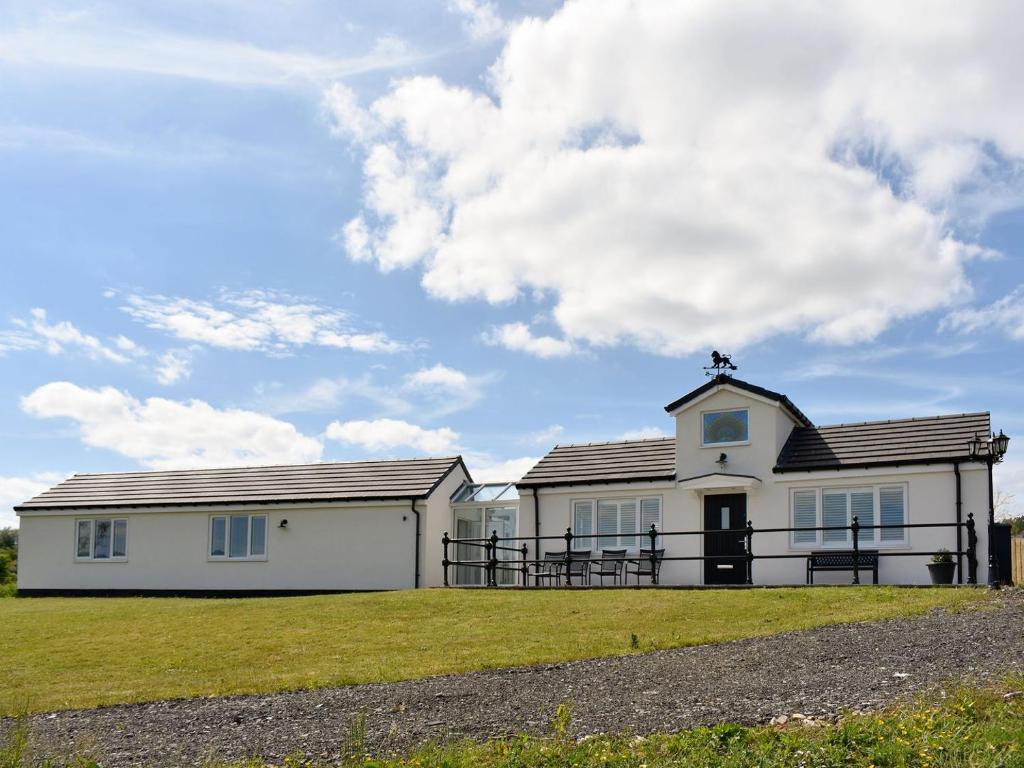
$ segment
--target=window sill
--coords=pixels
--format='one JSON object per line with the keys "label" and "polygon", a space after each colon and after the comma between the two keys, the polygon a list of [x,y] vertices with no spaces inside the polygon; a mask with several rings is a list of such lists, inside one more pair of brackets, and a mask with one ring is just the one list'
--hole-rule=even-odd
{"label": "window sill", "polygon": [[716,443],[701,443],[699,448],[706,449],[715,449],[750,445],[752,441],[748,440],[740,441]]}
{"label": "window sill", "polygon": [[227,557],[208,556],[207,562],[216,563],[242,563],[267,562],[268,558],[264,556],[262,557],[247,557],[243,558],[237,557],[233,558]]}
{"label": "window sill", "polygon": [[75,563],[87,564],[98,563],[102,564],[105,563],[124,563],[128,562],[127,557],[105,558],[83,558],[77,557],[73,559]]}
{"label": "window sill", "polygon": [[[803,552],[826,551],[832,550],[839,551],[852,551],[852,543],[844,544],[824,544],[790,545],[787,549],[791,552]],[[911,550],[914,549],[908,542],[897,542],[882,544],[878,544],[870,542],[862,542],[857,546],[860,551],[870,550],[868,551]]]}

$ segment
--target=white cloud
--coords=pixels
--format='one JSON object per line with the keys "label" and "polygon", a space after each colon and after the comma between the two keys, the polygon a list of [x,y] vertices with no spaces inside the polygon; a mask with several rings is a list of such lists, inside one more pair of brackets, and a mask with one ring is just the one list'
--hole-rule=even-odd
{"label": "white cloud", "polygon": [[428,58],[393,36],[379,37],[368,50],[350,57],[331,56],[295,50],[271,49],[229,39],[178,35],[140,28],[130,28],[119,22],[105,22],[89,13],[60,16],[49,14],[21,27],[9,23],[0,35],[0,46],[5,62],[18,65],[103,70],[195,79],[230,85],[283,86],[308,83],[321,84],[352,75],[407,66]]}
{"label": "white cloud", "polygon": [[482,335],[482,341],[491,346],[501,346],[510,350],[526,352],[541,358],[564,357],[573,354],[574,350],[572,343],[564,339],[560,339],[549,336],[534,336],[528,324],[517,322],[494,327]]}
{"label": "white cloud", "polygon": [[185,350],[170,350],[160,356],[155,371],[158,380],[161,384],[168,385],[174,384],[183,379],[188,379],[191,373],[192,363],[191,354]]}
{"label": "white cloud", "polygon": [[[869,340],[900,319],[951,305],[971,295],[963,264],[982,251],[949,234],[959,195],[999,190],[1024,157],[1024,81],[1019,78],[1024,17],[1009,3],[802,4],[622,3],[617,0],[584,0],[566,5],[548,20],[530,19],[513,26],[485,93],[423,76],[399,81],[362,114],[348,101],[338,121],[372,121],[376,130],[360,134],[366,145],[364,211],[345,228],[350,255],[388,269],[421,265],[426,291],[445,300],[483,299],[496,305],[540,294],[554,302],[553,316],[566,338],[545,343],[550,354],[567,354],[571,343],[632,344],[661,354],[684,354],[716,345],[738,348],[777,334],[801,334],[825,344]],[[513,326],[515,338],[529,347],[528,329]],[[1006,196],[1019,200],[1020,182]]]}
{"label": "white cloud", "polygon": [[326,307],[278,292],[255,291],[239,292],[223,291],[216,301],[202,301],[178,297],[127,295],[123,308],[133,319],[178,338],[216,347],[284,354],[296,347],[310,345],[339,348],[371,353],[393,353],[407,349],[406,345],[391,339],[385,333],[357,331],[353,328],[350,314],[342,310]]}
{"label": "white cloud", "polygon": [[62,474],[54,472],[41,472],[26,476],[0,476],[0,528],[18,526],[18,520],[12,507],[25,501],[55,485],[66,477]]}
{"label": "white cloud", "polygon": [[968,308],[955,311],[946,316],[940,324],[940,330],[950,330],[962,333],[973,333],[981,330],[992,329],[1000,331],[1011,339],[1019,341],[1024,340],[1024,284],[990,305],[980,308]]}
{"label": "white cloud", "polygon": [[[65,354],[69,349],[80,351],[95,360],[104,360],[121,364],[129,362],[129,357],[103,344],[98,338],[84,333],[70,322],[62,321],[52,324],[47,321],[47,312],[41,308],[34,308],[30,311],[31,319],[27,320],[18,318],[13,320],[17,330],[0,333],[0,354],[9,351],[20,351],[32,349],[45,349],[49,354],[56,355]],[[122,341],[114,341],[119,348],[125,349]],[[127,338],[123,340],[131,343]]]}
{"label": "white cloud", "polygon": [[466,457],[467,465],[474,482],[505,482],[518,481],[540,460],[540,457],[523,457],[504,460],[496,460],[485,454],[480,455],[471,455]]}
{"label": "white cloud", "polygon": [[448,7],[450,11],[462,15],[463,19],[463,27],[467,34],[475,41],[486,41],[502,37],[507,31],[507,26],[498,13],[494,3],[489,0],[449,0]]}
{"label": "white cloud", "polygon": [[615,439],[620,440],[642,440],[669,437],[670,436],[664,429],[654,426],[645,426],[640,428],[624,432]]}
{"label": "white cloud", "polygon": [[154,397],[142,401],[111,387],[92,389],[65,382],[53,382],[42,386],[20,400],[22,411],[40,418],[66,418],[76,422],[82,442],[91,447],[108,449],[136,460],[146,467],[157,469],[314,462],[320,459],[322,446],[319,440],[302,435],[292,424],[250,411],[235,409],[218,409],[201,400],[181,402]]}
{"label": "white cloud", "polygon": [[545,428],[532,432],[526,438],[528,442],[539,445],[548,446],[556,442],[560,436],[564,434],[565,428],[559,424],[553,424]]}
{"label": "white cloud", "polygon": [[346,377],[322,377],[298,391],[282,391],[282,387],[267,387],[259,385],[256,392],[259,409],[273,413],[299,413],[334,410],[350,399],[367,401],[377,407],[379,411],[391,415],[406,414],[414,410],[414,405],[395,388],[379,384],[369,374],[354,378]]}
{"label": "white cloud", "polygon": [[117,335],[113,340],[116,347],[124,352],[135,354],[141,354],[143,351],[139,345],[130,339],[122,335]]}
{"label": "white cloud", "polygon": [[486,386],[494,381],[496,377],[492,375],[473,376],[441,364],[436,364],[432,367],[420,369],[407,376],[403,388],[405,392],[414,394],[425,399],[427,408],[433,419],[472,407],[483,398]]}
{"label": "white cloud", "polygon": [[426,429],[402,420],[383,418],[374,420],[335,421],[328,425],[326,432],[326,438],[353,445],[358,445],[374,453],[399,449],[410,449],[428,454],[448,454],[458,451],[459,434],[449,428]]}

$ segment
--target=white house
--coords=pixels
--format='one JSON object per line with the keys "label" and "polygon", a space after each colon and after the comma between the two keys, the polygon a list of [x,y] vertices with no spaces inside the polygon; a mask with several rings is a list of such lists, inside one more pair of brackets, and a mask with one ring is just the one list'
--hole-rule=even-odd
{"label": "white house", "polygon": [[[887,553],[878,558],[880,583],[929,584],[928,556],[913,555],[941,550],[967,551],[966,530],[951,525],[973,513],[976,522],[979,584],[987,580],[987,525],[990,503],[988,466],[983,457],[971,457],[969,441],[991,434],[988,412],[816,427],[786,396],[725,375],[718,375],[664,408],[675,421],[675,438],[557,446],[520,480],[520,536],[559,535],[571,528],[574,548],[597,550],[615,545],[634,551],[651,544],[630,534],[648,531],[651,524],[666,532],[754,528],[753,553],[774,558],[756,560],[752,567],[754,584],[803,584],[807,577],[807,554],[832,550],[849,551],[852,545],[850,530],[755,532],[764,529],[847,526],[856,515],[861,526],[938,523],[945,527],[860,530],[859,549]],[[657,546],[666,550],[660,578],[661,584],[702,585],[745,583],[746,571],[742,535],[696,534],[662,537]],[[850,583],[850,572],[817,574],[814,581]],[[566,548],[556,541],[540,539],[535,546],[542,552]],[[619,540],[586,538],[594,534],[619,534]],[[964,557],[963,580],[967,582],[968,568]],[[697,559],[709,555],[720,556],[715,560]]]}
{"label": "white house", "polygon": [[450,497],[470,478],[460,456],[447,458],[159,472],[76,475],[15,509],[20,516],[18,587],[22,594],[170,593],[181,594],[251,593],[290,593],[411,588],[441,582],[441,532],[451,521]]}
{"label": "white house", "polygon": [[[851,520],[859,522],[858,548],[869,556],[876,551],[880,583],[928,584],[927,554],[942,549],[966,553],[968,514],[976,521],[978,583],[988,580],[987,522],[991,503],[988,459],[971,453],[970,441],[991,434],[988,412],[816,427],[786,396],[721,374],[665,407],[675,421],[675,438],[556,446],[517,483],[474,484],[460,457],[185,471],[77,475],[15,508],[20,516],[19,590],[24,594],[85,593],[285,593],[407,588],[443,584],[482,585],[486,575],[477,562],[486,558],[480,542],[454,542],[446,548],[451,565],[444,567],[443,533],[458,539],[482,539],[495,531],[505,540],[497,557],[511,568],[495,573],[498,585],[523,583],[517,548],[526,545],[528,562],[565,549],[564,534],[571,530],[571,550],[599,559],[603,549],[627,549],[627,557],[639,559],[652,523],[661,533],[656,547],[664,550],[659,583],[677,585],[754,584],[803,584],[811,553],[848,553],[852,548]],[[850,572],[815,573],[815,582],[849,583]],[[722,529],[743,530],[752,526],[750,574],[743,534],[715,534]],[[962,581],[970,575],[966,557],[958,557]],[[632,575],[633,582],[650,583],[650,577]]]}

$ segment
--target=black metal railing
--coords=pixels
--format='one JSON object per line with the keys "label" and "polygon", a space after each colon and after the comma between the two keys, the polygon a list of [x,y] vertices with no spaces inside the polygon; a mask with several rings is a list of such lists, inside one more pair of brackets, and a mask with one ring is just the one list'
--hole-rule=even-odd
{"label": "black metal railing", "polygon": [[[573,542],[579,539],[594,541],[601,539],[629,540],[649,539],[649,547],[641,548],[644,555],[627,555],[623,560],[628,563],[649,564],[651,584],[659,584],[660,565],[665,562],[696,561],[743,560],[745,564],[745,584],[753,584],[754,561],[809,558],[812,554],[811,548],[777,553],[754,553],[754,535],[835,531],[849,531],[852,553],[853,584],[859,584],[861,566],[867,567],[867,558],[912,557],[944,555],[954,558],[958,569],[962,569],[962,558],[966,558],[968,566],[967,584],[977,584],[977,532],[972,512],[965,522],[946,522],[861,525],[856,515],[848,526],[786,527],[756,528],[748,521],[745,527],[733,529],[703,529],[683,531],[660,531],[654,523],[645,533],[574,534],[569,527],[563,535],[499,537],[496,531],[484,538],[450,538],[447,531],[442,538],[444,586],[450,586],[449,569],[454,566],[482,569],[484,586],[498,587],[497,572],[515,572],[518,586],[530,586],[530,575],[535,577],[535,587],[548,572],[545,568],[560,565],[559,579],[564,575],[566,586],[573,586],[572,563],[586,560],[592,563],[608,562],[604,558],[582,557],[573,552]],[[872,549],[869,556],[861,550],[862,531],[902,530],[927,528],[963,528],[967,534],[966,550],[892,551],[884,548]],[[670,537],[705,536],[734,536],[743,540],[743,552],[736,554],[668,555],[657,545]],[[565,548],[561,561],[529,557],[529,541],[555,541],[564,542]],[[452,544],[475,547],[483,550],[484,559],[449,559]],[[512,557],[499,557],[502,552],[510,553]],[[523,542],[517,546],[509,546],[508,542]]]}

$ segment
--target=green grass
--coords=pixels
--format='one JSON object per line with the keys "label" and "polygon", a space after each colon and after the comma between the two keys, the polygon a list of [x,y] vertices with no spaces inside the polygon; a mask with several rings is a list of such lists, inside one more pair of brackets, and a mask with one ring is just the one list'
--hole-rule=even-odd
{"label": "green grass", "polygon": [[598,657],[735,639],[827,624],[917,614],[935,607],[961,608],[986,600],[986,592],[973,589],[911,589],[863,587],[845,588],[697,591],[644,590],[568,591],[492,591],[432,590],[308,597],[207,600],[155,598],[43,598],[0,600],[0,711],[9,714],[171,698],[262,692],[403,679],[489,668]]}

